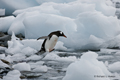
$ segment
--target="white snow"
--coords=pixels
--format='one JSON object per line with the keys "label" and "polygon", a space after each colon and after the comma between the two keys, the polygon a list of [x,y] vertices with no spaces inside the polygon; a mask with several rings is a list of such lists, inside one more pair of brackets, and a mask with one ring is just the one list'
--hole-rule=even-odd
{"label": "white snow", "polygon": [[29,57],[25,59],[27,60],[39,60],[43,57],[36,55],[32,55]]}
{"label": "white snow", "polygon": [[55,49],[61,50],[65,50],[64,51],[68,49],[65,47],[63,42],[59,41],[58,41],[55,47]]}
{"label": "white snow", "polygon": [[30,47],[38,51],[38,49],[39,51],[43,42],[43,40],[30,39],[26,39],[21,41],[25,46]]}
{"label": "white snow", "polygon": [[4,59],[5,58],[5,54],[0,54],[0,59]]}
{"label": "white snow", "polygon": [[98,54],[94,52],[87,52],[82,55],[80,60],[78,61],[76,61],[68,66],[67,70],[66,75],[62,80],[104,80],[102,79],[106,80],[110,80],[109,77],[102,78],[94,77],[98,75],[99,76],[108,76],[112,74],[107,70],[107,69],[103,62],[97,60]]}
{"label": "white snow", "polygon": [[13,16],[9,16],[7,17],[1,17],[0,20],[0,31],[5,32],[7,32],[10,26],[13,22],[15,19],[15,17]]}
{"label": "white snow", "polygon": [[0,46],[0,50],[6,50],[8,48]]}
{"label": "white snow", "polygon": [[12,56],[11,57],[12,61],[20,61],[25,60],[26,56],[24,54],[18,53],[16,54],[15,54]]}
{"label": "white snow", "polygon": [[108,65],[108,69],[113,72],[119,72],[120,70],[120,62],[118,62],[120,61],[116,62],[112,64]]}
{"label": "white snow", "polygon": [[26,55],[29,56],[37,52],[38,51],[34,49],[29,47],[27,47],[23,49],[22,50],[21,52]]}
{"label": "white snow", "polygon": [[48,69],[47,66],[40,66],[36,67],[36,68],[31,71],[33,72],[47,72]]}
{"label": "white snow", "polygon": [[7,75],[2,78],[4,79],[0,79],[1,80],[21,80],[20,77],[21,73],[17,70],[15,70],[8,72],[8,74]]}
{"label": "white snow", "polygon": [[12,66],[12,68],[16,69],[14,70],[25,71],[31,71],[31,68],[29,64],[25,62],[21,63],[19,63]]}
{"label": "white snow", "polygon": [[50,52],[52,53],[48,53],[45,57],[45,58],[42,59],[45,60],[51,60],[64,62],[66,61],[69,62],[73,62],[77,60],[78,59],[74,56],[64,57],[60,57],[55,53],[57,52]]}
{"label": "white snow", "polygon": [[35,63],[31,62],[29,63],[31,67],[31,68],[35,68],[41,66],[46,62],[42,61],[36,61],[38,62],[33,62]]}
{"label": "white snow", "polygon": [[19,38],[18,38],[14,35],[14,31],[12,34],[11,41],[8,41],[8,48],[9,49],[5,50],[7,54],[8,53],[13,54],[21,52],[21,49],[25,48],[24,47],[24,45],[20,42]]}

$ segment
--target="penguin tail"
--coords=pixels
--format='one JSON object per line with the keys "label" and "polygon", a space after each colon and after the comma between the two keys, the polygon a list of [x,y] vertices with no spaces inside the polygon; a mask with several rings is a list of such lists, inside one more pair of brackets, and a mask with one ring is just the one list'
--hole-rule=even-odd
{"label": "penguin tail", "polygon": [[47,39],[49,37],[47,36],[43,36],[41,37],[40,37],[36,40],[43,39]]}

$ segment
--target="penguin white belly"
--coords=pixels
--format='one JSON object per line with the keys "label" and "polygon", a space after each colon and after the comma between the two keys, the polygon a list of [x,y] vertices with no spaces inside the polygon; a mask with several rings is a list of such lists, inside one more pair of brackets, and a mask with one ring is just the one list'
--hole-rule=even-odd
{"label": "penguin white belly", "polygon": [[49,39],[51,40],[47,39],[45,45],[45,49],[48,53],[49,52],[54,49],[55,46],[57,42],[58,38],[56,35],[54,35]]}

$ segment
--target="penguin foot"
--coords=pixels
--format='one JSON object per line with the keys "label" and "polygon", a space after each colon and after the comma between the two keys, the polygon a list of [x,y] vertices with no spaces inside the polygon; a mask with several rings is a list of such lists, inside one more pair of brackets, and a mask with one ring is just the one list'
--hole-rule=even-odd
{"label": "penguin foot", "polygon": [[51,52],[56,49],[51,49],[53,50],[49,50],[49,52]]}

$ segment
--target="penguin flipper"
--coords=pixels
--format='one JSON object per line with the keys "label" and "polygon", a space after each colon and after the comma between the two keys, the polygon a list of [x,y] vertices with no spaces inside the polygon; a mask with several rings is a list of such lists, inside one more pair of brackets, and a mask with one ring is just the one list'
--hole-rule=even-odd
{"label": "penguin flipper", "polygon": [[40,37],[36,40],[42,39],[46,39],[50,37],[46,36],[42,36],[43,37]]}

